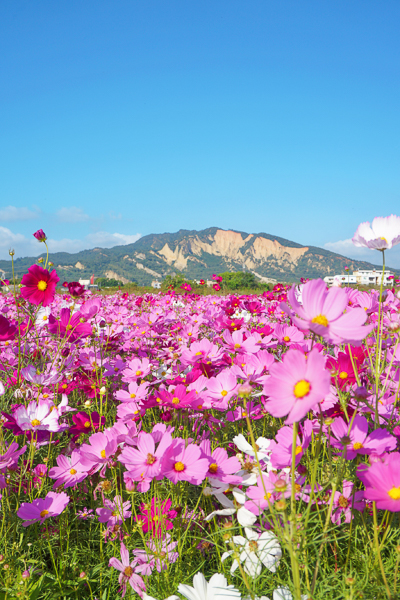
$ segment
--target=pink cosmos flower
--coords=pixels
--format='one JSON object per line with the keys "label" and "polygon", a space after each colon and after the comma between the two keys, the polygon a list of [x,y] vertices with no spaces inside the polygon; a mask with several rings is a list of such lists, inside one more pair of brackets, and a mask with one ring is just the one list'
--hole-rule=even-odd
{"label": "pink cosmos flower", "polygon": [[364,491],[356,491],[354,495],[354,502],[353,499],[353,483],[350,481],[343,481],[343,492],[339,491],[335,492],[333,503],[333,511],[331,517],[332,522],[338,525],[341,524],[342,517],[344,517],[344,522],[349,523],[352,518],[352,511],[355,510],[362,511],[364,508],[364,504],[363,499],[364,495]]}
{"label": "pink cosmos flower", "polygon": [[172,436],[168,433],[164,434],[158,446],[157,450],[155,450],[155,441],[153,435],[142,431],[138,436],[137,449],[130,447],[125,447],[118,458],[119,461],[125,465],[129,472],[130,478],[139,482],[143,477],[152,479],[160,474],[161,468],[161,463],[164,455],[172,442]]}
{"label": "pink cosmos flower", "polygon": [[88,444],[84,444],[80,447],[81,463],[96,472],[103,467],[102,472],[104,471],[106,466],[117,450],[117,442],[115,438],[108,436],[104,433],[98,432],[89,437]]}
{"label": "pink cosmos flower", "polygon": [[128,364],[128,367],[123,371],[123,375],[122,380],[125,382],[135,382],[139,379],[143,379],[150,373],[151,367],[149,360],[146,358],[141,359],[137,358],[133,358]]}
{"label": "pink cosmos flower", "polygon": [[293,313],[286,303],[281,303],[280,308],[289,315],[295,325],[304,331],[311,331],[321,336],[329,342],[338,343],[348,342],[359,346],[362,340],[374,329],[375,325],[363,326],[367,318],[366,312],[360,308],[354,308],[345,312],[348,305],[348,297],[345,290],[334,287],[327,289],[326,284],[322,279],[308,281],[303,287],[302,294],[302,305],[298,302],[294,285],[287,294],[294,313]]}
{"label": "pink cosmos flower", "polygon": [[74,486],[84,480],[88,474],[88,468],[81,464],[81,457],[78,451],[74,450],[70,457],[59,454],[56,458],[58,467],[52,467],[49,472],[49,477],[57,480],[52,488],[56,489],[63,484],[65,488]]}
{"label": "pink cosmos flower", "polygon": [[223,403],[219,407],[223,409],[227,408],[229,400],[235,393],[237,386],[237,380],[235,375],[230,370],[224,370],[215,377],[210,378],[207,383],[207,393],[216,403],[216,408],[218,408],[219,403]]}
{"label": "pink cosmos flower", "polygon": [[69,433],[74,435],[74,438],[77,438],[80,434],[85,433],[91,433],[98,429],[100,425],[104,425],[105,421],[105,417],[100,417],[99,413],[95,411],[90,414],[82,411],[72,415],[72,419],[75,424],[69,428]]}
{"label": "pink cosmos flower", "polygon": [[223,337],[226,345],[230,352],[236,352],[242,354],[253,354],[257,353],[260,349],[260,345],[256,343],[255,338],[251,336],[246,339],[244,339],[243,331],[235,331],[231,334],[228,330],[224,330]]}
{"label": "pink cosmos flower", "polygon": [[[292,457],[293,427],[287,426],[279,430],[276,435],[276,441],[277,443],[273,448],[271,455],[271,463],[274,468],[281,469],[291,465]],[[311,441],[312,427],[312,423],[310,420],[306,420],[303,426],[299,426],[299,435],[297,435],[295,452],[296,460],[296,465],[299,463]]]}
{"label": "pink cosmos flower", "polygon": [[195,485],[199,484],[204,480],[207,475],[209,460],[206,458],[201,458],[201,449],[192,443],[185,447],[185,441],[176,439],[172,445],[166,451],[163,459],[161,471],[163,475],[169,479],[175,484],[179,481],[187,481]]}
{"label": "pink cosmos flower", "polygon": [[122,497],[117,495],[115,497],[113,502],[105,497],[104,502],[105,506],[101,508],[97,508],[96,511],[100,523],[107,523],[108,527],[112,527],[123,522],[123,520],[127,519],[131,516],[131,512],[129,508],[131,504],[130,501],[123,502]]}
{"label": "pink cosmos flower", "polygon": [[[138,564],[135,569],[139,574],[150,575],[155,567],[158,572],[167,569],[168,565],[175,562],[179,556],[178,552],[174,551],[179,542],[171,542],[171,536],[167,533],[163,539],[164,540],[152,540],[148,542],[145,549],[137,549],[133,551],[134,555],[138,562]],[[176,600],[178,600],[178,596],[173,596]]]}
{"label": "pink cosmos flower", "polygon": [[116,399],[122,402],[130,402],[133,400],[137,402],[145,399],[148,393],[148,388],[149,384],[147,382],[143,382],[139,386],[136,381],[129,383],[128,387],[128,391],[124,390],[118,390],[115,395]]}
{"label": "pink cosmos flower", "polygon": [[222,448],[216,448],[211,454],[211,444],[209,440],[204,440],[200,445],[201,450],[210,462],[207,475],[211,479],[220,481],[234,485],[238,485],[242,483],[242,477],[234,476],[233,474],[241,470],[241,464],[236,456],[229,458],[227,451]]}
{"label": "pink cosmos flower", "polygon": [[17,513],[18,516],[25,521],[22,525],[26,527],[38,521],[42,523],[47,519],[51,517],[60,515],[68,504],[70,500],[69,496],[64,492],[58,493],[50,491],[44,499],[40,498],[35,499],[32,503],[22,503]]}
{"label": "pink cosmos flower", "polygon": [[355,246],[362,247],[367,247],[371,249],[381,250],[390,249],[395,245],[400,244],[400,217],[393,214],[387,217],[375,217],[371,224],[368,222],[364,222],[359,225],[352,240]]}
{"label": "pink cosmos flower", "polygon": [[183,349],[181,356],[181,360],[184,365],[194,364],[200,362],[208,362],[206,361],[214,362],[222,356],[222,350],[217,345],[212,343],[206,337],[198,341],[191,343],[190,347]]}
{"label": "pink cosmos flower", "polygon": [[0,454],[0,472],[4,472],[8,468],[13,468],[17,465],[19,456],[21,456],[26,450],[26,444],[20,449],[18,450],[19,446],[16,442],[12,442],[4,454]]}
{"label": "pink cosmos flower", "polygon": [[126,594],[127,582],[131,587],[142,598],[146,588],[145,584],[142,578],[133,571],[137,563],[136,559],[130,562],[129,556],[129,552],[122,541],[120,550],[121,556],[121,561],[114,557],[109,560],[109,565],[120,571],[119,582],[121,584],[122,596],[123,598]]}
{"label": "pink cosmos flower", "polygon": [[263,473],[262,476],[257,476],[257,485],[251,485],[246,491],[246,495],[251,499],[245,502],[244,507],[255,515],[259,515],[277,500],[291,496],[291,486],[286,473],[277,474],[271,471],[267,474]]}
{"label": "pink cosmos flower", "polygon": [[363,483],[365,487],[364,497],[369,500],[375,501],[378,509],[387,510],[392,512],[396,512],[400,511],[400,472],[399,468],[400,456],[400,452],[394,452],[390,454],[384,455],[383,460],[374,461],[370,467],[362,464],[357,470],[357,474]]}
{"label": "pink cosmos flower", "polygon": [[49,272],[38,265],[32,265],[28,270],[28,274],[23,275],[21,282],[23,286],[21,290],[21,296],[32,304],[37,305],[42,304],[43,306],[47,306],[52,303],[54,299],[56,286],[59,281],[56,271]]}
{"label": "pink cosmos flower", "polygon": [[174,388],[170,388],[171,391],[163,390],[159,390],[157,401],[162,405],[177,409],[188,408],[196,404],[196,390],[188,391],[185,385],[179,384]]}
{"label": "pink cosmos flower", "polygon": [[285,355],[282,363],[274,363],[269,370],[271,375],[264,384],[264,391],[269,397],[266,403],[267,410],[275,417],[281,417],[288,415],[285,423],[290,424],[301,419],[330,392],[330,373],[324,367],[325,358],[314,348],[307,357],[298,350],[290,349]]}
{"label": "pink cosmos flower", "polygon": [[365,417],[357,415],[354,419],[352,427],[348,434],[349,426],[341,417],[336,418],[331,426],[331,430],[334,437],[331,437],[331,444],[344,452],[346,448],[346,460],[353,460],[358,454],[363,455],[375,453],[380,454],[396,449],[397,439],[384,429],[378,428],[368,434],[368,430],[369,426],[368,421]]}
{"label": "pink cosmos flower", "polygon": [[157,499],[153,497],[150,505],[144,503],[140,505],[140,512],[135,520],[139,523],[144,534],[151,530],[152,535],[158,537],[167,531],[173,528],[173,522],[169,519],[174,519],[177,515],[176,511],[170,509],[172,503],[170,499],[161,502]]}

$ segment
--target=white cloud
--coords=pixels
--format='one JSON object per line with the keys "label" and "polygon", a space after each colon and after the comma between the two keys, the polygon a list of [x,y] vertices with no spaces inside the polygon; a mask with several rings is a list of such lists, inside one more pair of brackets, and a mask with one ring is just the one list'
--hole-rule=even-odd
{"label": "white cloud", "polygon": [[[75,253],[80,251],[97,247],[109,248],[114,246],[131,244],[140,238],[142,234],[131,234],[131,235],[116,233],[98,232],[89,234],[82,239],[73,239],[65,238],[58,240],[49,238],[47,241],[50,253],[62,252]],[[9,259],[9,248],[15,249],[15,258],[30,256],[37,256],[43,253],[45,247],[34,238],[30,239],[19,233],[14,233],[10,230],[4,227],[0,226],[0,259]]]}
{"label": "white cloud", "polygon": [[64,223],[77,223],[89,221],[90,217],[82,209],[74,206],[69,207],[63,207],[55,213],[58,219],[58,220]]}
{"label": "white cloud", "polygon": [[[345,240],[340,240],[336,242],[329,242],[324,244],[324,248],[328,250],[356,260],[360,260],[369,262],[375,265],[380,265],[382,262],[381,252],[362,247],[356,247],[350,238]],[[400,268],[400,245],[399,245],[386,252],[386,263],[389,267],[396,268]]]}
{"label": "white cloud", "polygon": [[0,209],[0,221],[21,221],[30,220],[36,218],[40,215],[40,210],[33,211],[26,207],[17,207],[10,205]]}

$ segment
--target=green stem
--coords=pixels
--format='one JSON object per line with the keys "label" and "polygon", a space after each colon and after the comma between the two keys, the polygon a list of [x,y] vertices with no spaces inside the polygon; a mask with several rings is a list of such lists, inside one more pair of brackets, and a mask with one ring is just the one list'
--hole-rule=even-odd
{"label": "green stem", "polygon": [[380,547],[378,537],[378,532],[377,513],[376,504],[377,503],[373,502],[373,512],[374,534],[374,541],[378,559],[381,572],[388,598],[390,599],[392,598],[386,577],[380,551]]}

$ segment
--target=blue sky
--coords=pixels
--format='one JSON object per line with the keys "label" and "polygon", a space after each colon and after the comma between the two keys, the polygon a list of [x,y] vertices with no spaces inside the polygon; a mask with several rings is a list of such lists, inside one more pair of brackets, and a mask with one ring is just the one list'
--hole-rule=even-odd
{"label": "blue sky", "polygon": [[[399,1],[339,0],[316,1],[262,0],[154,0],[38,1],[3,0],[0,7],[0,258],[7,258],[10,245],[21,255],[37,253],[42,249],[32,237],[33,230],[43,228],[51,241],[51,250],[75,251],[91,247],[129,243],[146,234],[217,226],[255,233],[262,230],[307,245],[317,245],[352,256],[380,262],[376,252],[353,249],[350,239],[359,223],[377,216],[400,212],[400,43],[398,35]],[[395,249],[386,257],[389,264],[400,267],[400,251]]]}

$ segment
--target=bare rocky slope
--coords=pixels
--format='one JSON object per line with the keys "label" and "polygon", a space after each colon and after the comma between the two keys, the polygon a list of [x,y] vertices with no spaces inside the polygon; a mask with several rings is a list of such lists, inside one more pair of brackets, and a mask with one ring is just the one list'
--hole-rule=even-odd
{"label": "bare rocky slope", "polygon": [[[118,278],[124,282],[135,281],[140,284],[148,284],[155,280],[162,280],[166,275],[181,272],[190,279],[210,278],[213,273],[243,270],[252,272],[262,281],[273,279],[286,282],[299,281],[300,277],[314,278],[344,272],[344,266],[348,265],[351,272],[359,268],[380,268],[367,262],[353,260],[320,248],[301,245],[291,241],[264,233],[251,234],[217,228],[210,228],[200,231],[181,230],[177,233],[153,234],[145,236],[133,244],[106,249],[97,248],[73,254],[65,253],[52,253],[51,258],[62,281],[89,277],[93,274],[98,277],[103,276]],[[21,276],[36,259],[31,257],[15,260],[16,275]],[[8,278],[11,273],[11,261],[0,261],[0,269]],[[375,252],[374,257],[379,258]]]}

